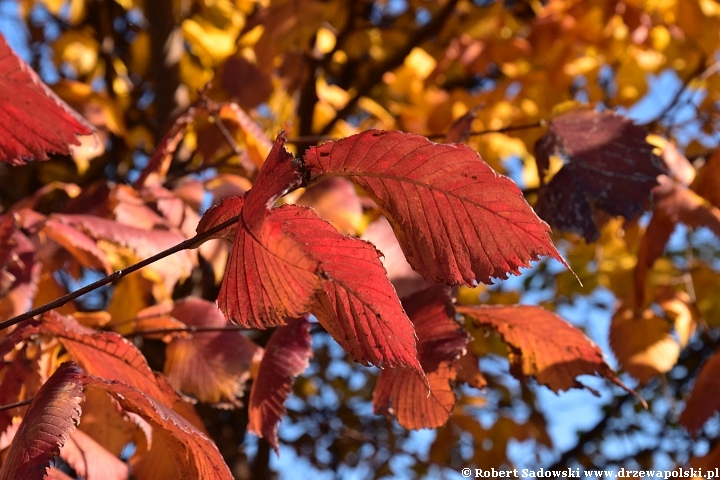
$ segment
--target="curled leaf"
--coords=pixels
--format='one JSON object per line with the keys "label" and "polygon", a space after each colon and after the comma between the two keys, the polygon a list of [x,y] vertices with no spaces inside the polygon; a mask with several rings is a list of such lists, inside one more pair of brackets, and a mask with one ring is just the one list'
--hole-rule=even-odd
{"label": "curled leaf", "polygon": [[82,374],[72,362],[66,362],[59,367],[38,392],[30,406],[14,438],[0,470],[0,480],[24,479],[31,480],[44,478],[51,461],[59,452],[79,422],[81,413],[80,404],[84,398],[82,392]]}

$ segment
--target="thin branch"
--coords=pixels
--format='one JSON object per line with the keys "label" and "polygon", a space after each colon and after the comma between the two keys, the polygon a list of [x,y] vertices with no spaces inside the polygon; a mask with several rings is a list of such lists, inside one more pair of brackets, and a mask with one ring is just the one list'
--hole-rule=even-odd
{"label": "thin branch", "polygon": [[320,136],[326,135],[332,130],[336,123],[350,115],[359,101],[370,92],[375,85],[380,81],[385,73],[393,70],[400,65],[413,49],[425,40],[437,33],[456,6],[459,0],[449,0],[432,20],[422,27],[417,30],[411,37],[407,44],[373,69],[366,81],[359,85],[355,94],[347,103],[321,130]]}
{"label": "thin branch", "polygon": [[32,398],[30,399],[29,399],[13,403],[0,406],[0,412],[23,406],[29,405],[33,400],[33,398]]}
{"label": "thin branch", "polygon": [[0,331],[24,321],[64,305],[70,301],[97,289],[103,286],[116,281],[132,273],[161,259],[183,250],[196,248],[206,240],[216,233],[226,228],[231,226],[238,221],[240,214],[206,231],[152,256],[144,260],[132,265],[124,269],[118,270],[103,278],[84,287],[74,291],[55,300],[0,323]]}
{"label": "thin branch", "polygon": [[[496,129],[479,130],[471,131],[466,135],[470,136],[480,136],[495,133],[502,133],[543,127],[547,126],[547,121],[542,119],[532,124],[513,125]],[[304,136],[299,136],[287,139],[285,143],[296,144],[314,144],[323,141],[327,141],[338,140],[338,137],[327,135],[306,135]],[[426,138],[431,139],[443,139],[447,134],[448,132],[426,135]]]}
{"label": "thin branch", "polygon": [[193,334],[194,333],[213,332],[249,330],[248,328],[241,325],[227,325],[220,327],[202,327],[196,326],[178,327],[164,328],[150,329],[132,332],[124,335],[126,337],[131,337],[155,334],[176,333],[182,333],[184,332]]}

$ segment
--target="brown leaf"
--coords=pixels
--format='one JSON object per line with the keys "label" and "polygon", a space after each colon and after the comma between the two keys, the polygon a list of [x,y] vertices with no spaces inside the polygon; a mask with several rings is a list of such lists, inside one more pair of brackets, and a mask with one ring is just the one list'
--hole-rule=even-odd
{"label": "brown leaf", "polygon": [[636,316],[631,309],[622,306],[614,315],[611,323],[609,338],[611,347],[623,369],[639,380],[641,384],[645,384],[655,376],[668,372],[676,364],[680,351],[680,346],[671,333],[672,328],[669,322],[655,316],[650,309]]}
{"label": "brown leaf", "polygon": [[14,165],[23,165],[27,159],[49,160],[47,153],[58,153],[67,155],[71,153],[70,145],[80,145],[75,135],[88,135],[92,133],[92,129],[79,114],[75,112],[50,90],[37,75],[9,46],[4,37],[0,34],[0,126],[0,161]]}
{"label": "brown leaf", "polygon": [[59,452],[80,420],[81,409],[79,405],[83,398],[81,373],[75,365],[66,361],[43,386],[33,400],[11,445],[0,470],[0,480],[28,479],[26,480],[43,479],[51,461]]}
{"label": "brown leaf", "polygon": [[272,335],[266,346],[266,350],[260,365],[257,377],[254,382],[251,391],[248,409],[248,431],[266,439],[275,450],[279,452],[277,432],[278,423],[286,411],[284,403],[291,391],[294,379],[305,371],[312,356],[311,341],[309,329],[309,322],[304,317],[290,321],[287,325],[279,327]]}
{"label": "brown leaf", "polygon": [[547,386],[555,392],[572,388],[583,388],[582,384],[576,380],[577,375],[597,374],[626,389],[604,359],[602,352],[584,333],[555,314],[540,307],[534,306],[516,305],[514,306],[458,306],[457,311],[465,315],[478,324],[487,326],[498,332],[504,341],[508,344],[512,371],[519,376],[534,376],[539,383]]}
{"label": "brown leaf", "polygon": [[453,122],[445,135],[443,142],[446,143],[460,143],[465,141],[468,139],[472,126],[473,121],[477,118],[478,111],[482,109],[485,106],[481,104],[472,108],[462,116],[453,121]]}
{"label": "brown leaf", "polygon": [[222,69],[221,82],[228,95],[237,98],[239,105],[247,111],[256,107],[267,100],[273,91],[273,87],[269,76],[254,64],[250,62],[240,55],[228,58]]}
{"label": "brown leaf", "polygon": [[581,109],[558,116],[551,121],[547,132],[536,144],[535,151],[539,176],[542,180],[550,165],[550,156],[557,155],[564,157],[567,162],[548,184],[541,186],[539,198],[535,208],[539,216],[547,221],[554,228],[579,234],[589,243],[598,239],[601,227],[593,219],[594,211],[599,210],[613,216],[622,216],[628,219],[636,219],[649,204],[651,189],[657,184],[656,177],[663,173],[662,165],[652,152],[652,146],[645,141],[647,133],[643,127],[634,125],[626,118],[609,111],[600,113],[590,109]]}

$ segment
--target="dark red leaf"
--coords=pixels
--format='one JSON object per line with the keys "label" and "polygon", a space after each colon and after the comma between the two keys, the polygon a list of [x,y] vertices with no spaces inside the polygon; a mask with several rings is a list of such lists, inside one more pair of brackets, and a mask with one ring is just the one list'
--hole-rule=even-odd
{"label": "dark red leaf", "polygon": [[471,149],[463,145],[449,145],[435,144],[423,137],[399,132],[370,130],[358,135],[310,149],[303,160],[312,173],[320,177],[343,176],[353,181],[372,197],[388,218],[410,264],[427,279],[452,284],[462,283],[471,286],[477,281],[490,282],[491,277],[506,278],[508,273],[516,274],[542,255],[548,255],[565,263],[550,241],[550,228],[537,217],[512,181],[496,173]]}
{"label": "dark red leaf", "polygon": [[21,165],[28,159],[49,160],[47,153],[71,154],[70,145],[80,145],[75,135],[88,135],[92,133],[92,129],[79,114],[75,112],[41,82],[37,75],[9,46],[4,37],[0,34],[0,162]]}
{"label": "dark red leaf", "polygon": [[539,175],[542,180],[550,165],[550,156],[561,155],[567,162],[548,184],[542,186],[536,208],[538,214],[555,228],[576,233],[583,236],[589,243],[599,238],[599,227],[593,219],[593,210],[598,209],[611,215],[635,220],[648,205],[652,187],[657,184],[656,177],[663,173],[662,163],[653,153],[653,146],[646,142],[647,131],[642,127],[635,125],[628,119],[609,111],[599,113],[590,109],[581,109],[558,116],[551,121],[547,132],[537,143],[535,149]]}
{"label": "dark red leaf", "polygon": [[0,480],[28,479],[26,480],[43,479],[51,460],[59,454],[60,449],[79,422],[81,411],[79,406],[83,399],[81,374],[77,367],[69,361],[59,367],[38,392],[30,406],[11,445],[0,470]]}
{"label": "dark red leaf", "polygon": [[303,373],[307,367],[309,360],[312,356],[311,339],[308,320],[304,318],[292,320],[286,325],[278,328],[272,335],[266,346],[265,353],[260,365],[257,377],[252,387],[248,409],[248,431],[266,439],[275,450],[279,451],[278,445],[277,428],[278,423],[286,411],[284,403],[291,391],[294,378]]}
{"label": "dark red leaf", "polygon": [[[207,210],[200,220],[196,229],[197,234],[201,234],[212,228],[221,224],[239,215],[243,208],[244,202],[244,197],[226,197],[218,204]],[[224,238],[232,242],[235,236],[235,225],[224,229],[214,235],[210,238]]]}

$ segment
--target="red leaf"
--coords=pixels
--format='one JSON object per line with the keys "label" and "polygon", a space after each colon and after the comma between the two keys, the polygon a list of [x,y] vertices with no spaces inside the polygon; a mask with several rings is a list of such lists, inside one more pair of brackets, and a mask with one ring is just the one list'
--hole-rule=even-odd
{"label": "red leaf", "polygon": [[[206,211],[201,218],[196,229],[197,234],[201,234],[227,221],[240,214],[243,208],[244,202],[244,198],[235,196],[223,199],[219,204],[215,205]],[[225,238],[231,242],[234,240],[236,227],[230,226],[213,235],[211,238]]]}
{"label": "red leaf", "polygon": [[[446,423],[454,406],[456,399],[450,384],[455,378],[455,369],[451,366],[451,362],[442,362],[435,371],[426,373],[427,381],[416,371],[407,368],[387,369],[381,371],[377,381],[373,395],[373,406],[376,414],[394,414],[397,418],[399,424],[408,429],[433,428],[440,427]],[[428,394],[428,384],[430,389]]]}
{"label": "red leaf", "polygon": [[558,116],[550,122],[548,131],[538,142],[535,147],[539,175],[542,180],[550,165],[550,156],[561,155],[568,161],[547,185],[542,186],[536,208],[538,214],[555,228],[580,234],[590,243],[599,237],[599,227],[593,219],[593,210],[597,208],[613,216],[622,216],[628,219],[636,219],[649,203],[652,186],[656,185],[656,177],[664,172],[661,163],[653,153],[653,146],[646,142],[646,128],[634,125],[629,119],[608,111],[600,113],[589,109],[581,109]]}
{"label": "red leaf", "polygon": [[310,149],[303,160],[311,172],[323,178],[330,176],[344,176],[358,184],[372,197],[388,218],[410,264],[427,279],[452,284],[463,283],[472,287],[476,280],[488,283],[492,277],[506,278],[508,273],[519,274],[519,267],[525,267],[542,255],[548,255],[565,263],[550,241],[550,228],[536,216],[512,181],[496,173],[471,149],[463,145],[449,145],[435,144],[423,137],[399,132],[371,130],[345,139]]}
{"label": "red leaf", "polygon": [[45,223],[42,230],[45,234],[71,253],[84,267],[102,271],[107,274],[111,273],[112,269],[105,254],[97,245],[94,240],[73,227],[50,218]]}
{"label": "red leaf", "polygon": [[86,385],[103,389],[114,398],[125,411],[137,414],[152,426],[152,447],[148,454],[152,454],[156,448],[164,455],[152,455],[153,463],[144,462],[142,457],[138,464],[134,465],[133,472],[138,479],[172,478],[183,479],[233,479],[229,470],[215,444],[202,432],[177,413],[134,387],[121,382],[106,380],[86,374],[85,379]]}
{"label": "red leaf", "polygon": [[252,387],[248,409],[248,431],[266,439],[275,450],[279,451],[278,445],[277,428],[278,423],[286,411],[284,403],[291,391],[294,378],[303,373],[307,367],[309,360],[312,356],[311,339],[308,320],[304,318],[292,320],[286,325],[278,328],[272,335],[266,346],[265,353],[260,365],[257,377]]}
{"label": "red leaf", "polygon": [[301,245],[306,255],[318,263],[317,274],[321,282],[315,296],[310,310],[341,346],[357,361],[364,364],[370,363],[380,366],[409,366],[420,371],[415,344],[415,337],[412,325],[403,311],[396,294],[379,259],[380,254],[372,244],[339,234],[331,225],[316,216],[312,210],[289,205],[274,209],[271,219],[282,225],[285,233]]}
{"label": "red leaf", "polygon": [[251,190],[245,196],[245,203],[242,210],[242,216],[246,228],[254,232],[261,225],[266,213],[273,207],[275,201],[290,191],[298,187],[302,181],[302,176],[299,170],[299,162],[284,148],[285,140],[284,132],[280,131],[272,148]]}
{"label": "red leaf", "polygon": [[52,311],[43,315],[40,329],[43,334],[56,336],[67,351],[70,358],[81,366],[87,373],[111,380],[117,380],[136,386],[159,402],[172,406],[176,398],[168,397],[166,389],[161,386],[150,368],[141,352],[128,340],[114,333],[105,332],[101,333],[82,326],[73,319],[62,316]]}
{"label": "red leaf", "polygon": [[679,422],[689,430],[693,434],[697,432],[703,425],[720,407],[720,353],[716,352],[702,367],[697,377],[692,391],[680,416]]}
{"label": "red leaf", "polygon": [[[251,366],[262,354],[262,349],[249,339],[236,331],[194,332],[191,338],[175,338],[167,345],[164,372],[173,387],[197,398],[202,402],[215,403],[226,401],[236,403],[236,398],[242,396],[244,384],[250,377]],[[189,298],[175,303],[172,316],[188,326],[205,327],[223,327],[228,323],[214,303],[197,298]]]}
{"label": "red leaf", "polygon": [[455,361],[465,349],[469,339],[455,319],[455,313],[450,301],[448,288],[436,286],[416,293],[402,302],[415,327],[418,338],[418,349],[420,361],[428,382],[417,372],[407,368],[395,368],[385,369],[380,372],[373,395],[373,406],[375,413],[387,414],[394,413],[402,426],[409,429],[436,428],[446,423],[455,403],[455,398],[451,384],[456,378]]}
{"label": "red leaf", "polygon": [[[58,214],[53,217],[63,223],[71,225],[97,240],[102,239],[129,248],[140,258],[144,259],[176,245],[185,240],[184,236],[176,232],[158,229],[148,230],[122,224],[112,220],[96,216],[76,214]],[[163,275],[167,287],[170,292],[179,278],[186,278],[194,268],[192,255],[188,250],[179,252],[155,262],[150,268]]]}
{"label": "red leaf", "polygon": [[309,310],[310,298],[319,284],[319,279],[316,273],[318,262],[303,251],[303,245],[283,230],[283,223],[268,218],[251,233],[242,222],[236,229],[234,241],[225,274],[218,297],[218,304],[225,317],[234,322],[248,327],[261,328],[284,324],[286,318],[300,317]]}
{"label": "red leaf", "polygon": [[91,127],[75,112],[45,86],[34,71],[20,58],[13,52],[2,35],[0,35],[0,162],[21,165],[28,159],[49,160],[47,153],[71,154],[70,145],[80,145],[75,135],[88,135],[92,133]]}
{"label": "red leaf", "polygon": [[81,373],[74,364],[67,362],[59,367],[38,392],[30,406],[26,415],[11,445],[0,470],[0,480],[28,479],[43,479],[51,460],[58,455],[61,446],[67,441],[70,434],[79,422],[81,412],[79,404],[83,399]]}
{"label": "red leaf", "polygon": [[515,306],[461,306],[456,308],[458,312],[466,315],[479,324],[488,326],[497,331],[509,347],[511,367],[514,373],[519,376],[534,376],[538,382],[549,387],[555,392],[572,388],[584,388],[575,378],[580,374],[598,374],[626,389],[603,358],[602,351],[578,329],[555,314],[537,306]]}

